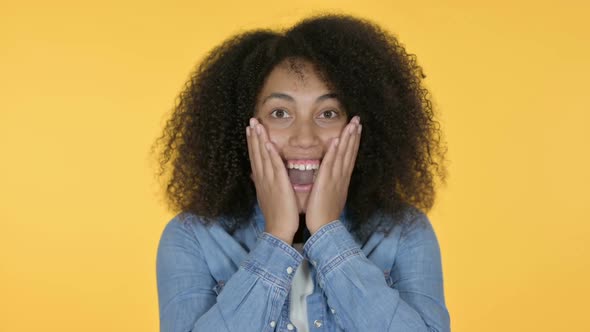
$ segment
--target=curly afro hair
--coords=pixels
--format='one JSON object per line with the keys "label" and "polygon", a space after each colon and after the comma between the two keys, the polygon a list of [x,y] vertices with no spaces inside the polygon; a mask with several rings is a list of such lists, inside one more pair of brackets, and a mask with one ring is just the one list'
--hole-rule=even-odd
{"label": "curly afro hair", "polygon": [[314,64],[328,84],[337,91],[349,120],[356,114],[362,119],[364,132],[350,184],[345,208],[356,230],[366,234],[374,231],[361,228],[376,210],[392,216],[407,207],[428,211],[434,205],[437,178],[445,184],[446,170],[444,165],[446,149],[428,92],[421,83],[425,76],[414,55],[408,54],[396,38],[370,21],[343,15],[322,15],[305,19],[285,31],[259,30],[245,32],[228,39],[209,53],[193,73],[178,98],[172,115],[167,121],[162,135],[155,142],[153,148],[158,150],[159,176],[166,174],[166,197],[174,212],[192,212],[210,221],[223,217],[230,221],[232,231],[251,217],[256,203],[256,193],[252,180],[245,131],[249,118],[254,116],[256,99],[268,75],[276,65],[287,59],[303,59]]}

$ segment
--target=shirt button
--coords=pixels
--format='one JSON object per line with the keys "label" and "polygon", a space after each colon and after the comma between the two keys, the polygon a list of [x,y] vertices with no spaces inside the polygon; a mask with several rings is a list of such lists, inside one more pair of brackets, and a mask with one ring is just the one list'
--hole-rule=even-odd
{"label": "shirt button", "polygon": [[287,329],[291,331],[292,330],[294,330],[294,326],[290,323],[288,324],[287,325]]}
{"label": "shirt button", "polygon": [[269,325],[273,328],[276,326],[276,322],[275,321],[271,321]]}
{"label": "shirt button", "polygon": [[335,314],[336,311],[334,310],[336,309],[330,308],[331,313],[334,314]]}
{"label": "shirt button", "polygon": [[286,270],[289,275],[293,273],[293,269],[290,265]]}
{"label": "shirt button", "polygon": [[315,262],[317,261],[313,260],[312,259],[311,264],[315,267],[317,263]]}
{"label": "shirt button", "polygon": [[322,325],[322,321],[320,320],[315,320],[314,322],[314,326],[318,328],[320,328]]}

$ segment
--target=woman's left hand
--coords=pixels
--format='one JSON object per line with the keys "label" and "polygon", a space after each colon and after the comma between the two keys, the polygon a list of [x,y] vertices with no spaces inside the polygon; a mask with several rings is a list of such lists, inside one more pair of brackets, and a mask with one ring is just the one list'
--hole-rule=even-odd
{"label": "woman's left hand", "polygon": [[362,126],[359,117],[355,116],[343,130],[339,138],[333,138],[327,152],[322,161],[310,195],[306,211],[306,225],[312,235],[324,225],[333,221],[339,218],[345,206],[350,180],[359,147]]}

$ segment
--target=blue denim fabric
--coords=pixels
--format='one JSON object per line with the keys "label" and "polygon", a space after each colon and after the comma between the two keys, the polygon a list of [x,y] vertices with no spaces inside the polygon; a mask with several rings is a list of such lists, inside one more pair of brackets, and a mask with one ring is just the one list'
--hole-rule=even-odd
{"label": "blue denim fabric", "polygon": [[[307,297],[308,323],[311,331],[450,331],[450,317],[445,304],[441,260],[439,245],[431,224],[426,215],[416,209],[409,209],[388,233],[376,231],[362,244],[355,236],[345,215],[319,229],[304,245],[303,256],[293,247],[264,231],[264,217],[258,207],[249,225],[240,228],[229,235],[223,221],[206,226],[197,216],[187,213],[178,214],[166,225],[160,240],[157,255],[157,279],[161,332],[210,331],[297,331],[289,320],[290,286],[296,269],[305,257],[311,264],[310,269],[314,284],[314,292]],[[392,222],[391,217],[377,215],[368,221],[377,227]]]}

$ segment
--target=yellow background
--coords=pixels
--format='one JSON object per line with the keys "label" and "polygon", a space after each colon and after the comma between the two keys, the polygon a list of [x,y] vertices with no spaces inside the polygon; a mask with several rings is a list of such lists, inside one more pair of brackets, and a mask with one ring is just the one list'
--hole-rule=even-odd
{"label": "yellow background", "polygon": [[227,37],[246,28],[285,26],[320,9],[368,17],[396,34],[425,69],[449,147],[450,178],[430,216],[439,238],[442,251],[447,304],[451,314],[453,331],[586,331],[590,273],[589,175],[588,82],[590,78],[589,6],[582,2],[507,1],[476,5],[471,1],[296,1],[203,2],[195,1],[30,1],[2,3],[0,13],[0,331],[158,331],[155,259],[157,244],[165,223],[172,217],[160,196],[149,151],[190,71],[205,52]]}

